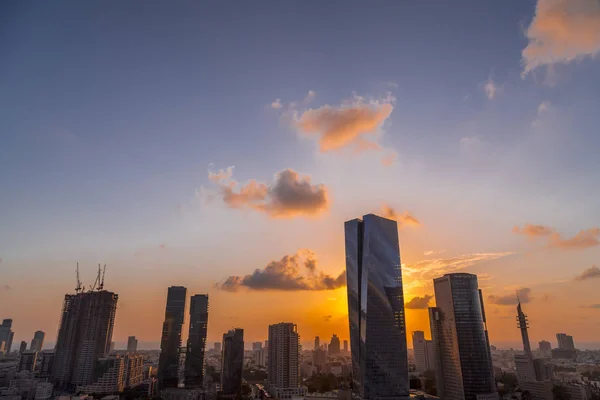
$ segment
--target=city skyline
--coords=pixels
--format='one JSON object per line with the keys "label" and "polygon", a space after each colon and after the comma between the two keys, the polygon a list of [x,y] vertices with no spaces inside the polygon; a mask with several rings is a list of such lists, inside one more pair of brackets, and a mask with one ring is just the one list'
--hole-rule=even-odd
{"label": "city skyline", "polygon": [[[207,341],[217,341],[233,326],[243,327],[246,344],[266,339],[269,324],[294,320],[306,349],[315,337],[349,339],[346,295],[343,222],[371,212],[399,221],[406,330],[430,334],[427,307],[434,305],[432,279],[453,272],[475,273],[484,292],[490,341],[501,347],[520,348],[521,336],[514,328],[515,290],[531,317],[530,340],[556,342],[556,333],[568,331],[579,348],[600,348],[596,287],[600,279],[600,189],[597,184],[599,134],[598,56],[597,1],[567,0],[531,0],[492,3],[461,0],[452,4],[388,2],[378,7],[334,1],[321,4],[243,4],[233,9],[220,4],[170,5],[146,4],[142,13],[116,2],[99,13],[94,4],[3,4],[6,33],[0,43],[7,60],[0,65],[0,116],[2,201],[0,205],[0,318],[12,318],[13,350],[40,330],[45,332],[43,348],[52,348],[56,342],[62,301],[75,287],[75,261],[81,262],[81,276],[86,286],[94,282],[96,262],[107,263],[107,286],[120,297],[112,341],[124,350],[128,336],[136,335],[140,349],[159,348],[167,286],[185,285],[191,293],[208,293],[212,302]],[[186,315],[181,342],[187,342],[189,321]],[[563,6],[548,14],[546,6],[551,1]]]}

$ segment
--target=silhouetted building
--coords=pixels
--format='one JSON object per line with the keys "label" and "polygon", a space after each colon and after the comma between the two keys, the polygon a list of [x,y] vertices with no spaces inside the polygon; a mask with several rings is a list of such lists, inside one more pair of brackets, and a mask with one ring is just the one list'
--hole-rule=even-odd
{"label": "silhouetted building", "polygon": [[434,348],[432,340],[426,340],[423,331],[414,331],[412,334],[414,356],[416,371],[420,373],[427,371],[431,371],[435,370],[435,359]]}
{"label": "silhouetted building", "polygon": [[124,386],[132,388],[138,386],[143,382],[144,378],[144,359],[142,355],[136,354],[132,352],[127,354],[124,358]]}
{"label": "silhouetted building", "polygon": [[23,341],[21,341],[19,350],[19,354],[21,354],[26,351],[27,346],[27,342]]}
{"label": "silhouetted building", "polygon": [[339,337],[335,334],[333,334],[331,341],[328,347],[328,353],[331,355],[336,355],[340,353],[340,341]]}
{"label": "silhouetted building", "polygon": [[55,351],[55,356],[53,364],[53,379],[59,386],[67,388],[92,384],[96,362],[108,354],[111,342],[118,299],[118,295],[104,290],[65,295]]}
{"label": "silhouetted building", "polygon": [[41,364],[39,374],[40,378],[49,378],[53,376],[53,367],[55,358],[55,354],[52,350],[52,352],[44,352],[38,353],[38,358],[41,358]]}
{"label": "silhouetted building", "polygon": [[254,351],[261,350],[262,348],[262,342],[253,342],[252,345],[252,350]]}
{"label": "silhouetted building", "polygon": [[45,335],[46,334],[42,331],[36,331],[30,345],[30,350],[40,352],[42,352]]}
{"label": "silhouetted building", "polygon": [[429,307],[431,329],[436,355],[436,381],[437,395],[445,400],[469,400],[497,398],[497,394],[488,336],[482,295],[479,289],[476,275],[464,273],[453,273],[434,279],[436,307]]}
{"label": "silhouetted building", "polygon": [[90,384],[78,386],[76,391],[85,393],[108,394],[117,394],[123,391],[125,382],[124,377],[125,365],[124,358],[117,356],[109,356],[97,360],[93,373],[92,381]]}
{"label": "silhouetted building", "polygon": [[299,365],[299,336],[296,325],[292,323],[280,323],[269,326],[268,361],[268,381],[269,391],[272,397],[283,399],[301,395]]}
{"label": "silhouetted building", "polygon": [[312,362],[319,372],[322,372],[325,365],[327,361],[327,356],[326,351],[320,348],[316,348],[313,352]]}
{"label": "silhouetted building", "polygon": [[14,333],[11,328],[12,328],[12,319],[4,319],[0,327],[0,349],[4,343],[4,350],[6,354],[10,353],[12,346],[12,342],[14,337]]}
{"label": "silhouetted building", "polygon": [[532,381],[536,380],[535,371],[528,333],[528,321],[527,316],[523,313],[520,301],[519,300],[517,308],[517,326],[520,330],[522,338],[524,353],[523,355],[515,355],[514,360],[519,383],[522,384],[526,381]]}
{"label": "silhouetted building", "polygon": [[552,350],[551,343],[547,341],[543,340],[539,342],[538,347],[541,356],[546,358],[550,358],[552,354],[551,353]]}
{"label": "silhouetted building", "polygon": [[18,367],[17,368],[18,372],[24,371],[33,372],[35,369],[38,353],[35,351],[25,351],[20,354]]}
{"label": "silhouetted building", "polygon": [[409,398],[409,386],[405,318],[397,222],[370,214],[360,219],[345,222],[345,235],[346,269],[351,350],[352,360],[353,389],[358,396],[364,399],[387,398]]}
{"label": "silhouetted building", "polygon": [[253,353],[253,361],[255,365],[265,367],[267,366],[267,361],[266,363],[267,357],[267,351],[264,347],[259,350],[255,350]]}
{"label": "silhouetted building", "polygon": [[204,359],[206,344],[208,317],[208,295],[197,294],[191,297],[190,306],[190,319],[189,332],[187,344],[187,350],[185,362],[185,384],[186,388],[201,388],[203,384],[204,372]]}
{"label": "silhouetted building", "polygon": [[314,349],[319,349],[320,347],[320,337],[318,336],[316,336],[314,340]]}
{"label": "silhouetted building", "polygon": [[565,350],[575,350],[574,339],[573,341],[573,336],[565,334],[566,333],[558,333],[556,334],[558,345],[558,349]]}
{"label": "silhouetted building", "polygon": [[349,349],[348,346],[348,342],[349,341],[345,340],[343,342],[343,349],[345,353],[347,353]]}
{"label": "silhouetted building", "polygon": [[134,336],[130,336],[128,337],[127,348],[127,352],[135,352],[137,351],[138,341],[136,337]]}
{"label": "silhouetted building", "polygon": [[221,351],[221,343],[219,342],[214,342],[213,349],[216,351],[220,353]]}
{"label": "silhouetted building", "polygon": [[[228,332],[223,335],[222,365],[221,372],[221,386],[222,394],[226,396],[236,396],[241,395],[243,366],[244,362],[244,350],[243,329],[236,328]],[[262,351],[262,346],[255,351]]]}
{"label": "silhouetted building", "polygon": [[181,335],[185,312],[187,288],[179,286],[171,286],[168,291],[165,314],[165,319],[163,324],[161,342],[161,351],[159,359],[158,376],[158,391],[168,387],[176,388],[179,381],[179,353],[182,340]]}

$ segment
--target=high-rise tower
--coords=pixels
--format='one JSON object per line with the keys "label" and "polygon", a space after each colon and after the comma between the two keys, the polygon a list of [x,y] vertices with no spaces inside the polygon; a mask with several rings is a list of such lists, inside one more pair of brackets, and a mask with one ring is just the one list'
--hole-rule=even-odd
{"label": "high-rise tower", "polygon": [[436,384],[438,395],[445,400],[465,400],[496,399],[497,395],[488,336],[482,295],[479,289],[476,275],[464,273],[453,273],[434,279],[436,306],[429,308],[431,329],[436,355]]}
{"label": "high-rise tower", "polygon": [[206,344],[208,317],[208,307],[209,303],[207,294],[198,294],[191,297],[190,306],[190,321],[185,364],[185,386],[188,388],[199,388],[203,386],[204,370],[204,359]]}
{"label": "high-rise tower", "polygon": [[360,219],[345,222],[346,269],[353,380],[353,389],[357,395],[364,399],[385,398],[391,399],[408,398],[409,394],[408,368],[404,306],[397,222],[370,214]]}
{"label": "high-rise tower", "polygon": [[12,319],[4,319],[0,325],[0,347],[4,342],[4,350],[7,355],[11,350],[14,333],[12,330]]}
{"label": "high-rise tower", "polygon": [[165,319],[163,324],[161,342],[161,351],[159,360],[158,379],[159,389],[170,387],[177,387],[179,380],[179,355],[181,344],[182,327],[184,320],[187,288],[179,286],[173,286],[168,289],[167,300],[165,314]]}
{"label": "high-rise tower", "polygon": [[268,378],[269,390],[272,396],[278,398],[289,398],[300,395],[299,352],[299,336],[296,325],[292,323],[280,323],[269,326],[268,343]]}
{"label": "high-rise tower", "polygon": [[60,386],[69,388],[86,385],[92,383],[94,370],[97,362],[108,354],[111,343],[118,298],[117,294],[104,290],[83,292],[79,289],[76,294],[67,294],[64,299],[58,334],[52,371],[54,381]]}
{"label": "high-rise tower", "polygon": [[[243,329],[236,328],[227,332],[223,335],[221,381],[221,389],[224,396],[234,396],[241,395],[243,366],[244,360],[244,350]],[[262,351],[262,345],[261,348],[255,351]]]}
{"label": "high-rise tower", "polygon": [[42,331],[36,331],[30,345],[30,350],[33,351],[41,352],[43,346],[45,335],[46,334]]}

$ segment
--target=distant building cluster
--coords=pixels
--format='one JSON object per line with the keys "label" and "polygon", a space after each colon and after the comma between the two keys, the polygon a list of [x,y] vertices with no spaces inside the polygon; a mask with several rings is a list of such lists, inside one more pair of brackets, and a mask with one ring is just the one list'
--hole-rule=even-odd
{"label": "distant building cluster", "polygon": [[[59,400],[71,400],[70,396],[79,394],[78,400],[88,399],[87,395],[113,400],[121,393],[126,398],[160,398],[164,400],[268,399],[321,400],[401,400],[435,398],[447,400],[499,400],[508,390],[502,380],[505,373],[514,373],[518,386],[510,395],[519,400],[596,400],[600,394],[600,360],[576,350],[573,336],[557,332],[557,349],[547,341],[540,341],[537,353],[531,349],[528,330],[530,322],[517,301],[517,326],[521,334],[523,351],[510,351],[509,356],[490,345],[483,297],[476,274],[451,273],[433,279],[436,306],[428,308],[431,338],[427,339],[423,331],[412,331],[413,350],[409,357],[397,222],[371,214],[344,223],[349,340],[342,340],[334,333],[328,342],[316,335],[313,349],[303,350],[297,325],[292,322],[278,322],[268,326],[268,340],[254,342],[245,350],[244,329],[236,327],[222,334],[222,340],[207,346],[209,315],[209,296],[205,294],[188,295],[186,286],[172,286],[168,288],[160,341],[160,352],[139,351],[137,336],[128,336],[126,350],[116,350],[112,337],[119,295],[104,289],[99,268],[97,281],[91,289],[85,291],[79,281],[74,294],[66,294],[63,301],[57,339],[53,349],[44,349],[45,332],[36,331],[29,345],[25,340],[13,349],[13,320],[3,319],[0,329],[0,400],[48,400],[59,395]],[[582,371],[576,361],[584,355],[597,364]],[[187,308],[189,317],[187,342],[181,343]]]}

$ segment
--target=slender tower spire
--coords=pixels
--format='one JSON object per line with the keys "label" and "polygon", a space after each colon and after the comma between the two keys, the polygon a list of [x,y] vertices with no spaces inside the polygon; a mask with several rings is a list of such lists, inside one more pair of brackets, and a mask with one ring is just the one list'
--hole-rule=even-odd
{"label": "slender tower spire", "polygon": [[518,303],[517,308],[517,325],[521,332],[523,347],[526,355],[531,359],[533,359],[530,344],[528,333],[528,326],[529,328],[528,322],[527,315],[523,313],[519,297],[517,291],[517,299]]}

